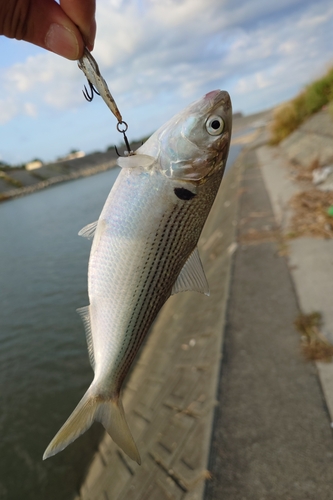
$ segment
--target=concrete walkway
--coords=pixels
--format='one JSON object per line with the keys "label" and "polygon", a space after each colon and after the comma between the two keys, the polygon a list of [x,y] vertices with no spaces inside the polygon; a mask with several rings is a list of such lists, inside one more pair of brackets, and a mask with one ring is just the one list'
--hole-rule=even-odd
{"label": "concrete walkway", "polygon": [[[333,442],[329,416],[315,365],[304,360],[300,348],[300,337],[292,324],[300,312],[298,301],[288,266],[288,259],[281,255],[282,243],[280,228],[276,223],[269,197],[265,188],[257,154],[250,152],[244,155],[240,202],[238,216],[238,238],[239,244],[235,257],[228,313],[222,369],[218,398],[220,404],[217,410],[209,468],[213,476],[206,489],[206,499],[245,500],[328,500],[333,498]],[[293,263],[302,261],[293,241],[291,253]]]}
{"label": "concrete walkway", "polygon": [[[333,331],[331,300],[333,283],[332,247],[326,241],[300,238],[288,245],[288,257],[280,255],[280,249],[286,250],[282,232],[288,200],[297,187],[292,184],[285,166],[286,159],[280,150],[260,146],[263,140],[256,140],[256,150],[246,149],[225,178],[202,236],[200,249],[211,290],[210,298],[194,293],[178,294],[170,299],[162,310],[142,350],[124,391],[125,412],[142,457],[141,468],[129,459],[106,435],[94,458],[77,500],[195,500],[333,500],[333,444],[328,407],[333,417],[333,363],[308,363],[301,357],[299,336],[292,324],[301,310],[306,313],[317,309],[324,314],[326,334]],[[323,271],[319,274],[317,255],[326,256]]]}

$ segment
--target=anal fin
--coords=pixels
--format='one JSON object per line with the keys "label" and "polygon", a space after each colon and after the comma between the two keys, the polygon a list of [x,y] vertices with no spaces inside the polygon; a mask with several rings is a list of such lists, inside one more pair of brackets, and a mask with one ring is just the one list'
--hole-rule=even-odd
{"label": "anal fin", "polygon": [[98,221],[96,221],[87,225],[80,230],[78,234],[80,236],[88,238],[86,239],[91,239],[93,238],[97,227]]}
{"label": "anal fin", "polygon": [[83,322],[85,330],[88,351],[90,363],[94,371],[95,364],[94,353],[92,334],[90,315],[90,306],[84,306],[84,307],[77,309],[77,311],[81,318]]}

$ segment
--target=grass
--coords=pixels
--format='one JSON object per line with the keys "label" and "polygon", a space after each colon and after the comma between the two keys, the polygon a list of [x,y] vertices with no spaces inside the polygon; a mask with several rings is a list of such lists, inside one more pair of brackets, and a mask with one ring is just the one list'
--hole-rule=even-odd
{"label": "grass", "polygon": [[18,188],[23,187],[23,186],[22,182],[7,175],[4,171],[0,171],[0,178],[1,178],[6,182],[11,185]]}
{"label": "grass", "polygon": [[290,229],[293,237],[306,236],[319,237],[329,239],[333,239],[333,217],[330,215],[331,207],[333,207],[333,191],[324,191],[314,188],[306,190],[295,195],[291,200],[290,204],[293,210],[293,214],[290,225]]}
{"label": "grass", "polygon": [[2,193],[0,193],[0,202],[2,202],[8,200],[9,198],[6,194]]}
{"label": "grass", "polygon": [[333,114],[333,66],[323,77],[315,81],[306,87],[301,93],[288,103],[277,108],[274,114],[273,123],[271,129],[271,144],[276,145],[302,124],[305,120],[318,111],[324,106],[328,105],[331,113]]}
{"label": "grass", "polygon": [[321,314],[317,312],[314,312],[310,314],[300,314],[294,323],[296,328],[302,336],[302,351],[307,360],[318,360],[328,362],[332,361],[333,353],[333,347],[320,331],[320,328],[322,324]]}

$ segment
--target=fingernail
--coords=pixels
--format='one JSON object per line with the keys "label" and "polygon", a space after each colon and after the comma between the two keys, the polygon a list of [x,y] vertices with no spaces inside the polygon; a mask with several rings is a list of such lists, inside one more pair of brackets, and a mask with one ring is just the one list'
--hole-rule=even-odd
{"label": "fingernail", "polygon": [[59,24],[53,23],[50,27],[46,35],[45,40],[45,44],[48,49],[57,54],[69,59],[74,60],[78,59],[79,53],[79,45],[76,37],[72,31]]}

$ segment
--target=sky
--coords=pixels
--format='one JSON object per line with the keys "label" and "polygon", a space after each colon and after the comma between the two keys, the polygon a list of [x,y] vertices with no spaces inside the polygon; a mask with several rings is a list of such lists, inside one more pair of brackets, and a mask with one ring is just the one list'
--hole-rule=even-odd
{"label": "sky", "polygon": [[[171,117],[193,101],[210,91],[220,88],[230,93],[234,110],[249,114],[270,108],[295,96],[305,85],[326,72],[333,63],[333,0],[280,0],[276,2],[260,0],[97,0],[97,35],[93,54],[128,126],[128,138],[133,141],[149,135]],[[110,146],[121,143],[121,135],[116,130],[116,120],[99,96],[88,104],[81,92],[86,81],[76,62],[69,61],[30,44],[0,37],[0,161],[14,165],[39,158],[46,163],[64,155],[75,149],[87,152],[103,151]]]}

